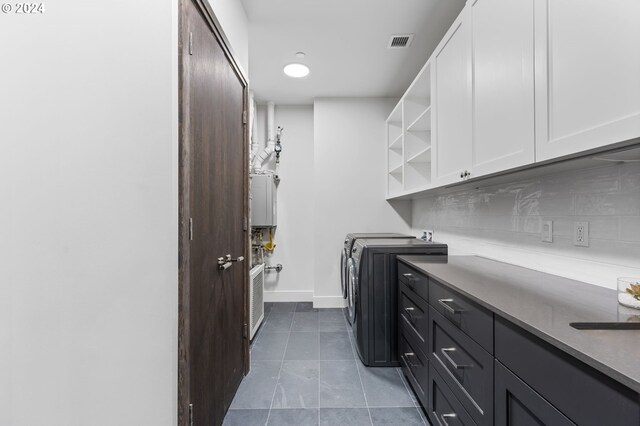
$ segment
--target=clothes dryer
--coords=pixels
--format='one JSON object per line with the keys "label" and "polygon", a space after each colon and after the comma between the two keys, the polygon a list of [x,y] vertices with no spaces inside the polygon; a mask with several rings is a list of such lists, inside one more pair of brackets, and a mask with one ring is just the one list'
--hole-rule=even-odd
{"label": "clothes dryer", "polygon": [[352,248],[356,240],[361,239],[415,239],[414,236],[398,233],[348,233],[345,238],[343,249],[341,255],[341,262],[340,266],[341,276],[341,287],[343,299],[346,299],[345,315],[350,324],[352,314],[352,301],[349,297],[347,273],[348,275],[347,263],[351,255]]}
{"label": "clothes dryer", "polygon": [[446,244],[425,241],[417,239],[364,239],[355,241],[348,264],[348,277],[350,296],[354,303],[350,320],[358,354],[365,366],[400,366],[397,351],[398,288],[396,256],[401,255],[425,255],[442,257],[448,255],[448,248]]}

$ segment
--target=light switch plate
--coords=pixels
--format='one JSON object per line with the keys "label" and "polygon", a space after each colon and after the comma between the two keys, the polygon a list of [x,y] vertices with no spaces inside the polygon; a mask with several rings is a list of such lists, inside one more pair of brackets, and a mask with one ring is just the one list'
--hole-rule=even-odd
{"label": "light switch plate", "polygon": [[542,227],[541,238],[542,242],[553,242],[553,221],[549,220],[546,220],[542,222]]}

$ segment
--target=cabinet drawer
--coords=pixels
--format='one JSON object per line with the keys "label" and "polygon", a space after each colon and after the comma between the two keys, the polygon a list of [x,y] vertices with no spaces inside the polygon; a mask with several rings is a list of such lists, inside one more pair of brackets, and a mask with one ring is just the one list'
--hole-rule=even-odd
{"label": "cabinet drawer", "polygon": [[445,426],[461,425],[464,426],[475,426],[475,423],[459,402],[451,391],[444,382],[432,365],[429,372],[429,396],[428,415],[432,425]]}
{"label": "cabinet drawer", "polygon": [[430,316],[430,362],[455,395],[466,410],[478,425],[493,425],[493,356],[454,326],[431,307]]}
{"label": "cabinet drawer", "polygon": [[495,325],[496,333],[496,358],[510,370],[575,423],[584,426],[614,425],[619,426],[637,426],[640,418],[640,400],[638,394],[580,361],[545,342],[528,332],[497,316]]}
{"label": "cabinet drawer", "polygon": [[401,367],[405,375],[409,380],[422,406],[427,407],[427,402],[428,376],[429,372],[428,365],[428,359],[425,354],[420,351],[415,344],[412,338],[401,332],[399,335],[399,355]]}
{"label": "cabinet drawer", "polygon": [[400,261],[398,263],[398,280],[408,286],[410,290],[411,290],[417,294],[425,300],[428,300],[428,277],[422,273],[412,268]]}
{"label": "cabinet drawer", "polygon": [[490,353],[493,353],[493,314],[489,311],[449,288],[431,278],[429,281],[429,303],[437,311],[463,332],[469,336]]}
{"label": "cabinet drawer", "polygon": [[406,284],[400,283],[399,304],[399,326],[402,327],[405,334],[411,334],[417,342],[420,349],[426,354],[428,354],[428,333],[429,329],[428,312],[428,303],[407,288]]}
{"label": "cabinet drawer", "polygon": [[570,420],[526,384],[497,361],[495,361],[495,399],[496,403],[495,426],[551,425],[556,426],[576,426]]}

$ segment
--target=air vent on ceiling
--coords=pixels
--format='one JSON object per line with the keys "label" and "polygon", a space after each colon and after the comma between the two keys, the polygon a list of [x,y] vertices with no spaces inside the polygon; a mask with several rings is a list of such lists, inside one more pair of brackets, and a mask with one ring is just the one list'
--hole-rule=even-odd
{"label": "air vent on ceiling", "polygon": [[405,48],[409,47],[411,43],[414,36],[413,34],[405,34],[401,35],[393,35],[390,40],[388,46],[389,49]]}

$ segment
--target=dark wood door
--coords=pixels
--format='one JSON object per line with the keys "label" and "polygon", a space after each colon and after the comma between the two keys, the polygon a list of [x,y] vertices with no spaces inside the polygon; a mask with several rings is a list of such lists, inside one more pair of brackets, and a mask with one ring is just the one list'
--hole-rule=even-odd
{"label": "dark wood door", "polygon": [[188,263],[186,280],[188,287],[188,323],[184,330],[188,335],[186,360],[189,400],[194,425],[220,425],[244,374],[245,358],[245,344],[243,335],[245,294],[246,261],[233,262],[227,269],[219,269],[218,258],[229,255],[235,259],[245,255],[245,153],[243,116],[245,87],[200,6],[190,1],[184,1],[182,36],[182,69],[183,135],[185,146],[181,165],[189,168],[184,213],[189,219]]}

